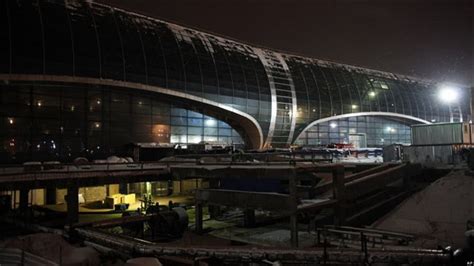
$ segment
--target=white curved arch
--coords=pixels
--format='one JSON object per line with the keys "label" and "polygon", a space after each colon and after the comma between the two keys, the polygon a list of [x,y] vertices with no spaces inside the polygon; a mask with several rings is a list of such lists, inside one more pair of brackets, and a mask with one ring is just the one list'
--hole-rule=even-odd
{"label": "white curved arch", "polygon": [[352,113],[333,116],[320,119],[314,121],[307,125],[304,129],[298,136],[295,140],[295,141],[299,138],[300,138],[303,133],[313,126],[321,123],[339,119],[344,118],[363,116],[384,116],[402,118],[422,123],[427,124],[431,124],[431,122],[413,116],[402,114],[390,112],[358,112],[356,113]]}
{"label": "white curved arch", "polygon": [[258,142],[253,148],[261,149],[263,145],[263,133],[261,127],[256,119],[250,115],[227,105],[223,104],[200,97],[169,89],[160,87],[138,83],[107,79],[83,77],[64,76],[52,75],[6,74],[0,74],[0,80],[11,81],[44,81],[57,82],[74,83],[98,85],[110,86],[135,89],[159,93],[189,100],[222,109],[246,119],[257,131],[257,136],[250,135],[251,138],[256,137],[258,138]]}

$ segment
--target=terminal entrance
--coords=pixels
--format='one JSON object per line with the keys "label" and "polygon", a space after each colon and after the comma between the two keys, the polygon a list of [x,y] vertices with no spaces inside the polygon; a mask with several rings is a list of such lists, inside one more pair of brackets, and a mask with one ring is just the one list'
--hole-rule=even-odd
{"label": "terminal entrance", "polygon": [[367,146],[367,139],[366,134],[362,133],[359,133],[355,134],[349,134],[348,137],[349,143],[351,143],[352,144],[354,148],[366,148]]}

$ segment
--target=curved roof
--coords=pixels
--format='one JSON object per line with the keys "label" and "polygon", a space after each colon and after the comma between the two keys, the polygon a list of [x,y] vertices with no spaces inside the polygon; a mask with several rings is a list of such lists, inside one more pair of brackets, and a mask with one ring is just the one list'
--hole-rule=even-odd
{"label": "curved roof", "polygon": [[469,108],[468,92],[461,89],[462,100],[453,106],[440,105],[436,93],[437,84],[430,81],[290,54],[251,45],[213,34],[204,32],[97,3],[74,0],[8,0],[0,2],[0,29],[6,38],[0,39],[0,71],[5,78],[12,74],[59,76],[112,80],[163,88],[220,104],[223,109],[235,110],[256,121],[267,146],[289,145],[312,121],[338,115],[363,112],[380,112],[397,113],[425,120],[448,121],[453,117],[467,120]]}

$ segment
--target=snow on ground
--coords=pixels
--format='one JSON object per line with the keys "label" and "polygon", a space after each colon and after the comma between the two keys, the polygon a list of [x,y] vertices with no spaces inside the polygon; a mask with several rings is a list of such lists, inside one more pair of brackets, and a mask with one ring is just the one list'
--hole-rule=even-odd
{"label": "snow on ground", "polygon": [[362,163],[360,164],[367,163],[383,163],[383,158],[382,156],[358,157],[349,156],[347,157],[334,158],[334,162],[349,163]]}
{"label": "snow on ground", "polygon": [[60,236],[58,235],[46,233],[35,233],[37,234],[32,234],[9,239],[0,243],[0,247],[13,248],[21,249],[54,262],[61,263],[61,265],[89,265],[91,266],[100,265],[100,260],[99,255],[95,250],[90,247],[75,247],[70,244]]}
{"label": "snow on ground", "polygon": [[465,239],[464,234],[467,228],[467,220],[474,220],[474,176],[465,175],[463,170],[457,170],[439,179],[431,184],[423,190],[415,194],[406,200],[394,210],[374,224],[376,228],[409,233],[419,236],[416,244],[425,247],[431,247],[452,245],[456,247],[461,247],[465,245]]}

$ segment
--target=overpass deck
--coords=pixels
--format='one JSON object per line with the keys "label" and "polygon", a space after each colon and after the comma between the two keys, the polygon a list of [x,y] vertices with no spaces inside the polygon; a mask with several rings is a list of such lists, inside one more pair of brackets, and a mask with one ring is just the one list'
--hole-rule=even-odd
{"label": "overpass deck", "polygon": [[[287,179],[295,174],[299,178],[314,178],[310,173],[331,171],[336,164],[327,164],[304,162],[297,162],[293,163],[283,162],[243,163],[207,163],[183,161],[169,161],[167,162],[110,163],[106,164],[93,164],[81,165],[59,164],[49,169],[19,166],[13,166],[0,168],[0,190],[10,190],[28,187],[29,189],[51,187],[63,188],[68,186],[72,183],[79,186],[93,186],[120,183],[154,181],[167,179],[212,178],[233,178],[248,177],[278,179]],[[349,164],[346,168],[352,168]]]}

